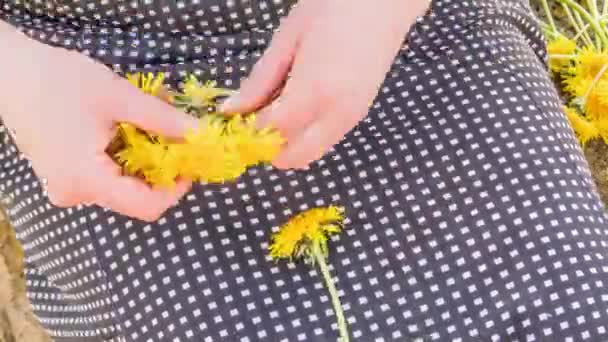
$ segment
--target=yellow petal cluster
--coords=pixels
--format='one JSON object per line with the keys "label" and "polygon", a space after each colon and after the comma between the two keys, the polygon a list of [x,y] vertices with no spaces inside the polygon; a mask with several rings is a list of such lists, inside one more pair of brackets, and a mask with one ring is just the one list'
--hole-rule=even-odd
{"label": "yellow petal cluster", "polygon": [[296,258],[303,257],[309,260],[312,252],[310,247],[317,244],[325,256],[327,255],[327,242],[330,235],[340,233],[342,229],[344,218],[344,207],[330,206],[329,207],[315,208],[297,214],[281,227],[278,232],[273,235],[273,241],[269,249],[271,257],[276,259],[285,258]]}
{"label": "yellow petal cluster", "polygon": [[159,95],[164,86],[165,75],[162,73],[158,74],[148,73],[137,73],[135,74],[128,74],[127,78],[130,83],[144,92],[144,93],[155,96]]}
{"label": "yellow petal cluster", "polygon": [[[257,129],[254,114],[227,117],[214,113],[205,113],[200,116],[198,128],[187,133],[181,141],[174,141],[146,132],[126,123],[119,124],[119,135],[122,147],[113,153],[115,160],[122,165],[125,174],[141,177],[152,185],[167,188],[173,187],[178,179],[185,179],[206,183],[221,183],[234,180],[243,174],[249,167],[272,161],[279,152],[284,141],[277,131],[270,129]],[[185,84],[184,92],[175,96],[183,99],[191,98],[198,103],[212,104],[215,97],[226,94],[226,90],[215,90],[212,83],[201,84],[194,78],[190,78]],[[158,95],[163,87],[162,83],[163,77],[137,74],[129,77],[130,81],[147,94]]]}
{"label": "yellow petal cluster", "polygon": [[563,91],[569,103],[565,111],[571,125],[578,137],[581,144],[585,146],[591,139],[601,138],[608,142],[608,52],[598,50],[593,47],[583,47],[568,61],[569,65],[561,65],[557,71],[554,67],[552,71],[559,77],[563,86]]}
{"label": "yellow petal cluster", "polygon": [[579,138],[580,143],[584,146],[592,139],[600,137],[600,133],[597,127],[593,123],[586,119],[574,109],[567,107],[565,110],[568,119],[572,127],[577,134]]}
{"label": "yellow petal cluster", "polygon": [[560,36],[553,40],[548,43],[547,50],[549,54],[550,58],[550,66],[553,72],[559,72],[568,66],[573,55],[577,49],[576,42],[564,36],[560,35]]}
{"label": "yellow petal cluster", "polygon": [[608,27],[605,23],[605,16],[608,11],[608,6],[603,7],[600,16],[597,0],[586,1],[564,0],[559,1],[559,12],[549,5],[548,0],[541,0],[544,11],[544,20],[539,21],[549,39],[547,50],[549,57],[549,66],[564,101],[566,115],[580,142],[583,146],[593,139],[602,139],[608,144]]}
{"label": "yellow petal cluster", "polygon": [[186,99],[188,99],[190,105],[194,107],[205,107],[214,105],[217,98],[221,96],[226,96],[231,94],[231,91],[227,89],[217,87],[217,82],[213,81],[208,81],[203,84],[194,76],[192,75],[185,80],[183,87],[183,94]]}

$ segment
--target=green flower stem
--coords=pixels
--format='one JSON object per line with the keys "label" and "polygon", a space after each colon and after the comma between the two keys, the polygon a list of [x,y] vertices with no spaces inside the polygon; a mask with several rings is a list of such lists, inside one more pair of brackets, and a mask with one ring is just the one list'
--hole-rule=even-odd
{"label": "green flower stem", "polygon": [[[591,42],[591,39],[587,32],[591,26],[590,24],[585,24],[581,31],[577,33],[575,37],[573,37],[573,40],[576,41],[583,36],[585,36],[587,42]],[[599,46],[599,42],[597,40],[599,39],[596,35],[596,45]]]}
{"label": "green flower stem", "polygon": [[608,46],[608,38],[605,31],[602,28],[598,21],[593,18],[591,14],[584,9],[580,4],[573,0],[560,0],[561,2],[566,4],[574,10],[581,16],[590,24],[591,24],[594,29],[595,33],[599,36],[601,41],[604,48]]}
{"label": "green flower stem", "polygon": [[557,28],[549,6],[547,0],[541,0],[542,5],[545,12],[551,28],[553,32],[557,32]]}
{"label": "green flower stem", "polygon": [[[602,29],[601,24],[599,21],[600,16],[596,0],[587,0],[587,6],[591,12],[592,17],[593,15],[593,20],[600,25],[600,29]],[[601,46],[600,39],[598,35],[595,35],[596,44],[597,46]]]}
{"label": "green flower stem", "polygon": [[566,14],[568,18],[570,23],[575,30],[577,32],[576,37],[581,37],[585,42],[588,46],[592,46],[593,47],[594,45],[589,36],[587,32],[587,29],[583,30],[578,24],[578,23],[569,7],[564,3],[561,3],[562,7]]}
{"label": "green flower stem", "polygon": [[[605,33],[606,33],[605,28],[601,20],[601,13],[600,13],[598,5],[597,0],[587,0],[588,4],[588,6],[591,10],[594,17],[594,21],[598,24],[601,30]],[[603,47],[606,48],[606,46]]]}
{"label": "green flower stem", "polygon": [[608,15],[608,1],[604,0],[603,5],[602,13],[602,17],[604,17]]}
{"label": "green flower stem", "polygon": [[552,59],[569,60],[576,58],[577,55],[571,54],[573,55],[561,54],[551,54],[548,56]]}
{"label": "green flower stem", "polygon": [[596,0],[586,0],[587,6],[591,12],[591,15],[596,19],[599,17],[599,13],[597,5]]}
{"label": "green flower stem", "polygon": [[[590,23],[585,23],[581,16],[578,12],[574,12],[574,17],[582,31],[584,36],[586,37],[586,40],[590,42],[592,41],[591,36],[588,31],[591,26]],[[597,50],[601,50],[601,42],[600,42],[598,34],[596,32],[595,37],[595,46],[592,42],[590,45],[595,47]]]}
{"label": "green flower stem", "polygon": [[318,243],[312,243],[312,254],[316,264],[318,264],[326,285],[328,291],[330,295],[334,311],[336,315],[338,327],[340,332],[340,342],[349,342],[350,340],[347,324],[342,307],[337,290],[331,276],[329,268],[325,260],[325,257]]}

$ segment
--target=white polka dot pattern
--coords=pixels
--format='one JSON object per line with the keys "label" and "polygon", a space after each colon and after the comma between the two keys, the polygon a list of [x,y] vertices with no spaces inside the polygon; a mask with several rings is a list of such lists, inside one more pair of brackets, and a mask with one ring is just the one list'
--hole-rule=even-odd
{"label": "white polka dot pattern", "polygon": [[[341,143],[308,171],[280,172],[269,167],[254,168],[232,185],[197,186],[155,224],[145,224],[97,207],[55,209],[48,202],[26,159],[17,150],[5,128],[1,128],[0,187],[12,220],[27,251],[29,296],[43,323],[58,340],[167,341],[336,341],[337,325],[319,274],[302,264],[275,264],[266,256],[270,234],[290,216],[302,209],[334,203],[346,205],[348,219],[346,232],[333,240],[330,261],[355,341],[404,341],[414,337],[432,341],[597,341],[608,340],[608,237],[607,216],[592,183],[587,165],[561,109],[559,99],[546,72],[542,38],[524,1],[442,1],[434,1],[432,11],[416,23],[367,117]],[[253,1],[244,0],[136,1],[85,0],[52,1],[2,1],[2,17],[43,42],[78,50],[111,66],[118,72],[138,70],[166,71],[175,84],[190,72],[235,88],[267,46],[274,28],[293,3],[281,0]]]}

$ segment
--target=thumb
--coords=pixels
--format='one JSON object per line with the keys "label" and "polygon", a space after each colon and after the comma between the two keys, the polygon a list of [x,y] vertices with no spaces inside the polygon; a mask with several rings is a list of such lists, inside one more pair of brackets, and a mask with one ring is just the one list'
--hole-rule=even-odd
{"label": "thumb", "polygon": [[198,125],[198,120],[194,117],[180,111],[171,105],[155,97],[146,94],[140,91],[128,82],[121,80],[116,80],[122,84],[114,89],[119,89],[119,95],[113,101],[114,105],[109,114],[112,121],[117,122],[127,122],[144,130],[167,137],[176,138],[182,138],[189,129],[195,129]]}
{"label": "thumb", "polygon": [[298,36],[301,29],[301,21],[299,13],[293,13],[297,15],[287,17],[273,37],[270,45],[262,57],[254,66],[248,78],[243,81],[239,91],[223,103],[218,110],[223,113],[238,113],[254,111],[272,100],[272,98],[285,82],[296,54],[298,43]]}

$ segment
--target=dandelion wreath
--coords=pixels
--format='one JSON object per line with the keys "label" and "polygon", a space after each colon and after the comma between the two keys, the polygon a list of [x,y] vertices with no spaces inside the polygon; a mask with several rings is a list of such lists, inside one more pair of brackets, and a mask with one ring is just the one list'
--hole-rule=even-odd
{"label": "dandelion wreath", "polygon": [[199,128],[186,133],[183,140],[177,141],[147,132],[127,123],[119,123],[117,136],[108,148],[108,152],[123,168],[125,174],[138,177],[153,186],[172,189],[178,178],[205,183],[221,183],[234,180],[244,173],[248,167],[269,162],[276,157],[284,141],[278,132],[269,128],[263,129],[256,128],[254,113],[227,117],[214,111],[217,99],[230,94],[229,90],[215,87],[215,82],[200,83],[194,76],[190,76],[185,82],[180,92],[171,91],[164,85],[165,74],[138,73],[126,76],[131,83],[145,93],[158,98],[199,118]]}

